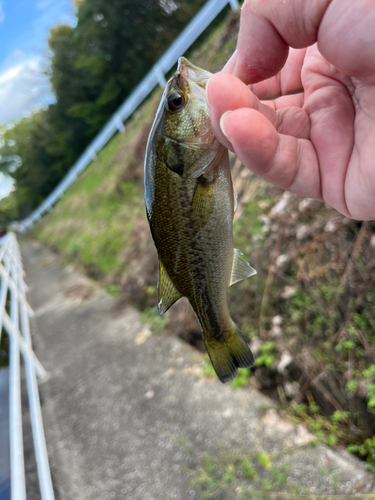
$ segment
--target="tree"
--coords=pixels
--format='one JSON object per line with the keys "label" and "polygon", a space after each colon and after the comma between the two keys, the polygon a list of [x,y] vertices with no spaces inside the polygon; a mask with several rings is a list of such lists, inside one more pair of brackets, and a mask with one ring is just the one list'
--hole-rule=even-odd
{"label": "tree", "polygon": [[204,2],[204,0],[189,0],[182,2],[171,0],[83,0],[77,3],[77,26],[59,25],[51,30],[48,42],[51,52],[50,82],[57,101],[46,109],[35,112],[4,132],[4,143],[0,148],[0,169],[13,177],[16,184],[16,192],[13,197],[17,202],[20,217],[31,210],[47,196],[69,169],[88,144],[126,97],[167,48]]}

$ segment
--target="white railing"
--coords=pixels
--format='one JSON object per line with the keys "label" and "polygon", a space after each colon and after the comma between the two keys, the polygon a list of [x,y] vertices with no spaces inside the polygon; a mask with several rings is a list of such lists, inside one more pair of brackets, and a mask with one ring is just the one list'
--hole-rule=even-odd
{"label": "white railing", "polygon": [[26,488],[23,443],[21,393],[21,353],[24,361],[32,430],[41,496],[42,500],[55,500],[51,478],[43,426],[37,381],[37,377],[42,378],[46,376],[46,372],[36,357],[32,349],[29,325],[29,318],[32,313],[31,309],[26,300],[26,286],[23,279],[23,271],[18,243],[14,234],[10,233],[0,239],[0,337],[2,331],[9,336],[9,420],[10,468],[11,500],[26,500]]}
{"label": "white railing", "polygon": [[171,46],[158,61],[128,97],[86,149],[68,173],[52,192],[31,215],[20,223],[13,223],[12,227],[16,230],[22,232],[29,228],[47,212],[51,210],[56,202],[73,183],[80,173],[95,159],[96,155],[117,131],[123,132],[125,129],[124,122],[131,115],[158,84],[163,87],[166,83],[164,75],[169,71],[179,58],[192,44],[229,2],[233,10],[238,10],[239,6],[238,0],[209,0],[182,32]]}

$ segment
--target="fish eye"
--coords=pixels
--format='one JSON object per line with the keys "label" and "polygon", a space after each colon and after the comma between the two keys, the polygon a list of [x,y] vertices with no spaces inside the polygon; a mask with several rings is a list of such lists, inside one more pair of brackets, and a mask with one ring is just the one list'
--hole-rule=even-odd
{"label": "fish eye", "polygon": [[174,112],[179,111],[184,107],[186,102],[185,99],[184,95],[176,92],[173,92],[168,98],[168,106],[169,110]]}

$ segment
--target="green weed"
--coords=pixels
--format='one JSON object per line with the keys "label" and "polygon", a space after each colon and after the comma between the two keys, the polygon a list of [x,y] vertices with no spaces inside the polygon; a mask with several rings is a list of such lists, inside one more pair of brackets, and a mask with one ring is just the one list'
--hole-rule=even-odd
{"label": "green weed", "polygon": [[375,472],[375,436],[371,437],[373,438],[366,439],[363,443],[359,444],[354,444],[347,446],[347,450],[351,452],[356,453],[360,456],[367,459],[366,460],[372,471]]}
{"label": "green weed", "polygon": [[232,387],[236,388],[240,388],[245,387],[248,385],[250,376],[250,369],[239,368],[238,371],[237,376],[233,379],[231,383]]}
{"label": "green weed", "polygon": [[[288,476],[293,475],[288,463],[283,462],[283,453],[269,453],[262,451],[243,455],[230,454],[215,456],[205,453],[200,460],[200,467],[196,470],[188,470],[191,477],[190,481],[191,487],[197,489],[201,498],[215,498],[222,493],[225,497],[240,500],[278,498],[278,494],[287,499],[308,498],[312,493],[305,487],[297,483]],[[335,475],[331,482],[331,487],[337,490],[337,479]],[[307,446],[293,448],[294,453]],[[322,477],[326,475],[326,470],[321,470]]]}
{"label": "green weed", "polygon": [[159,316],[156,307],[147,309],[141,313],[141,317],[143,322],[149,325],[152,332],[156,335],[160,335],[165,330],[166,324],[166,320],[165,316]]}
{"label": "green weed", "polygon": [[108,285],[106,288],[109,294],[113,296],[113,297],[117,297],[119,294],[119,286],[117,285]]}
{"label": "green weed", "polygon": [[268,368],[272,366],[274,363],[275,359],[275,355],[277,352],[274,342],[270,341],[266,342],[265,342],[261,345],[260,350],[255,360],[255,366],[257,367],[264,366]]}

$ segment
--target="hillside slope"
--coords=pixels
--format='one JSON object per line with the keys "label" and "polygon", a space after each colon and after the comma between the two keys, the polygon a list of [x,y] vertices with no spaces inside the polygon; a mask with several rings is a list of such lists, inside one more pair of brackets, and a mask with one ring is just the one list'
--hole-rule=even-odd
{"label": "hillside slope", "polygon": [[[232,156],[232,172],[239,197],[234,226],[235,245],[258,271],[258,275],[237,284],[229,290],[229,305],[233,318],[250,339],[257,354],[256,367],[252,376],[244,370],[234,383],[238,386],[254,385],[280,400],[285,410],[293,421],[305,421],[318,436],[331,444],[339,443],[375,463],[374,413],[375,403],[375,291],[375,224],[351,221],[319,202],[302,199],[273,187],[253,176]],[[161,319],[156,314],[157,257],[149,232],[143,203],[143,161],[146,142],[161,93],[158,89],[132,117],[124,134],[119,134],[99,153],[98,158],[81,176],[49,215],[36,226],[34,235],[60,252],[71,263],[83,268],[86,273],[105,284],[112,293],[118,296],[118,308],[130,302],[139,308],[155,333],[177,334],[202,350],[202,343],[199,328],[189,306],[182,299]],[[213,71],[218,71],[235,47],[238,17],[231,13],[205,44],[187,56],[195,63]]]}

